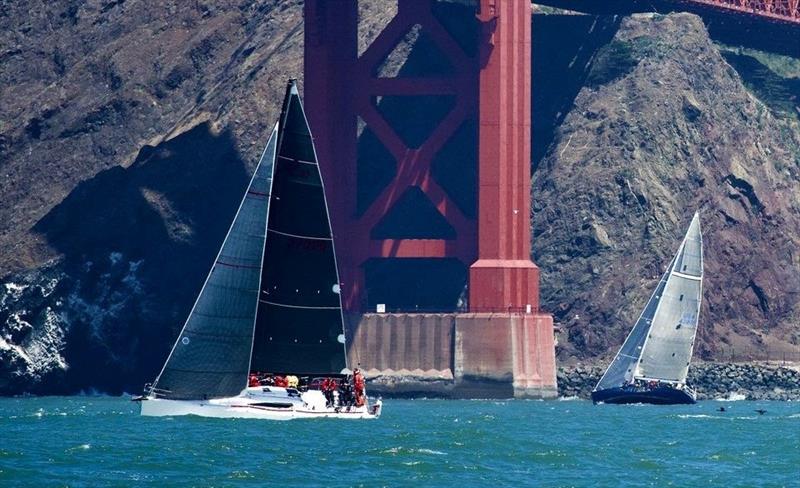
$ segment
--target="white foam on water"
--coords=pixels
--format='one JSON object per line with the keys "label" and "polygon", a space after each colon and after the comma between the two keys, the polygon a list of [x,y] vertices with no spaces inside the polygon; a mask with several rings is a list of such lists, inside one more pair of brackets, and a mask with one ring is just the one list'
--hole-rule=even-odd
{"label": "white foam on water", "polygon": [[81,445],[70,448],[64,451],[68,453],[76,451],[85,451],[90,449],[91,445],[87,443],[85,444],[81,444]]}
{"label": "white foam on water", "polygon": [[788,418],[800,418],[800,413],[795,413],[797,414],[792,414],[787,417]]}
{"label": "white foam on water", "polygon": [[422,448],[424,449],[420,449],[416,452],[423,454],[442,455],[446,455],[446,453],[444,452],[430,449],[426,449]]}
{"label": "white foam on water", "polygon": [[741,401],[746,400],[746,395],[745,395],[741,393],[736,393],[732,392],[726,397],[724,397],[716,398],[715,401],[729,402],[734,401]]}
{"label": "white foam on water", "polygon": [[680,414],[676,417],[685,419],[686,418],[714,418],[716,417],[710,415],[704,414]]}
{"label": "white foam on water", "polygon": [[568,396],[566,397],[558,397],[557,401],[576,401],[580,400],[580,397],[576,396]]}

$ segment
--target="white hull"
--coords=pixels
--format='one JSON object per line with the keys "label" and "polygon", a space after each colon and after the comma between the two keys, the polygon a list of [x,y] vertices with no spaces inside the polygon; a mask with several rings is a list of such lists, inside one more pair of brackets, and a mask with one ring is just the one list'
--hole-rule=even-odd
{"label": "white hull", "polygon": [[[171,400],[149,396],[141,399],[141,416],[169,416],[192,415],[217,418],[241,418],[275,420],[286,420],[306,418],[376,419],[381,415],[382,405],[380,399],[373,405],[368,404],[360,407],[327,408],[321,393],[317,391],[304,392],[301,397],[288,395],[286,389],[271,387],[271,389],[249,388],[236,397],[197,401]],[[283,404],[279,406],[272,406],[267,404]]]}

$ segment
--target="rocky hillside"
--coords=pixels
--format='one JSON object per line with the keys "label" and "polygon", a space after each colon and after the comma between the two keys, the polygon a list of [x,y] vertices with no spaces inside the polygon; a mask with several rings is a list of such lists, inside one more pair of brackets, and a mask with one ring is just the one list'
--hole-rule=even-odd
{"label": "rocky hillside", "polygon": [[[41,264],[47,258],[61,255],[53,245],[29,230],[82,181],[112,167],[129,168],[143,148],[155,146],[209,120],[208,139],[227,131],[233,143],[228,163],[232,171],[245,171],[260,151],[259,142],[279,108],[275,105],[287,78],[302,75],[302,1],[296,0],[162,2],[157,5],[141,0],[94,0],[46,2],[0,2],[0,168],[3,189],[0,213],[0,275]],[[200,167],[209,161],[200,159],[194,167]],[[185,179],[193,179],[190,167]]]}
{"label": "rocky hillside", "polygon": [[534,176],[534,258],[542,270],[543,300],[562,327],[560,358],[583,357],[616,352],[679,244],[694,211],[699,211],[704,235],[706,275],[697,351],[702,358],[713,358],[733,349],[742,357],[771,350],[796,350],[800,340],[800,254],[800,131],[795,117],[772,109],[745,87],[741,75],[725,61],[698,17],[686,13],[666,16],[638,15],[624,19],[612,41],[596,54],[584,86],[557,132],[555,140]]}

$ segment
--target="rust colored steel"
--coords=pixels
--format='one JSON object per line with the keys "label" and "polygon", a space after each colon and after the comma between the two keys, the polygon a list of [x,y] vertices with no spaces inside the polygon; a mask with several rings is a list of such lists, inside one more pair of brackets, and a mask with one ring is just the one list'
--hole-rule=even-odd
{"label": "rust colored steel", "polygon": [[685,3],[701,4],[731,10],[742,13],[770,18],[770,19],[800,24],[800,0],[681,0]]}
{"label": "rust colored steel", "polygon": [[[305,59],[305,98],[324,176],[328,185],[333,227],[336,231],[343,304],[348,311],[358,311],[363,307],[364,277],[363,264],[370,258],[456,257],[467,266],[476,258],[475,221],[465,216],[448,195],[431,176],[431,161],[464,120],[475,113],[477,84],[476,61],[466,56],[432,14],[430,0],[403,0],[399,2],[397,14],[360,57],[357,52],[357,0],[312,0],[305,3],[306,40]],[[407,189],[413,186],[419,188],[455,230],[457,239],[372,239],[369,233],[395,204]],[[380,113],[374,103],[376,97],[391,95],[443,95],[455,96],[455,106],[419,147],[409,147]],[[382,78],[375,76],[376,68],[407,32],[418,23],[442,50],[454,68],[453,74],[430,78]],[[355,191],[357,184],[357,116],[361,118],[397,162],[397,171],[392,180],[364,212],[358,212]]]}
{"label": "rust colored steel", "polygon": [[522,0],[481,0],[480,14],[482,23],[479,118],[479,189],[478,260],[470,267],[469,305],[473,309],[503,306],[511,308],[531,306],[532,310],[538,309],[539,282],[538,269],[530,259],[530,175],[531,67],[531,10],[529,2]]}
{"label": "rust colored steel", "polygon": [[[365,308],[365,262],[371,258],[457,258],[469,270],[471,310],[538,307],[538,270],[530,259],[530,152],[531,6],[528,0],[481,0],[479,6],[480,34],[478,55],[468,56],[433,12],[433,0],[399,0],[397,14],[362,54],[358,56],[358,0],[306,0],[305,5],[305,98],[323,175],[326,182],[339,263],[343,305],[348,312],[359,312]],[[477,219],[466,215],[432,176],[432,161],[466,120],[478,118],[478,158]],[[455,231],[455,238],[427,239],[409,238],[387,239],[374,238],[374,228],[412,186],[419,189]],[[453,107],[420,145],[406,143],[376,105],[377,97],[439,95],[453,97]],[[451,72],[427,77],[379,77],[376,69],[413,26],[419,25],[438,47],[452,68]],[[366,209],[359,209],[356,193],[358,173],[357,122],[359,116],[397,163],[397,172]]]}

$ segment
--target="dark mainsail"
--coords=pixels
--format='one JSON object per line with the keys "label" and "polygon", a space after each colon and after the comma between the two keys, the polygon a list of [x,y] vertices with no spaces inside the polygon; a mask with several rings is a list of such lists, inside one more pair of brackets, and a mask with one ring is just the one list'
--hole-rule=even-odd
{"label": "dark mainsail", "polygon": [[279,373],[338,373],[346,367],[339,281],[327,204],[312,139],[296,85],[292,80],[288,87],[279,123],[278,146],[273,178],[261,283],[250,370]]}
{"label": "dark mainsail", "polygon": [[217,257],[187,320],[162,370],[152,386],[159,395],[170,399],[189,400],[233,396],[239,394],[246,385],[264,248],[266,220],[269,206],[269,191],[277,141],[277,129],[276,125]]}

